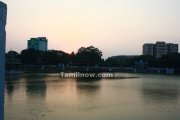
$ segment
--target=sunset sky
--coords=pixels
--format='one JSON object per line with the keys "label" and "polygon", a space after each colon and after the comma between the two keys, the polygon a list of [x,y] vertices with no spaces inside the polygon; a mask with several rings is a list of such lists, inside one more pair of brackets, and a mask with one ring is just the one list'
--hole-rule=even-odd
{"label": "sunset sky", "polygon": [[104,58],[115,55],[138,55],[142,54],[142,45],[145,43],[152,43],[159,41],[171,42],[180,44],[180,0],[0,0],[8,4],[7,38],[7,51],[12,50],[19,52],[23,49],[27,49],[27,40],[32,37],[47,37],[49,42],[48,49],[55,49],[67,52],[77,51],[82,46],[88,46],[93,45],[103,51]]}

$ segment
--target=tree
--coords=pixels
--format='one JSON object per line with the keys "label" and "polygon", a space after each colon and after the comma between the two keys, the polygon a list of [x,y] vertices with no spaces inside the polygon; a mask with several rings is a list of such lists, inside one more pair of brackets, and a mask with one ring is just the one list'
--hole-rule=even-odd
{"label": "tree", "polygon": [[165,67],[176,68],[180,68],[180,54],[176,53],[173,53],[165,55],[160,58],[159,58],[158,62],[159,64],[158,63],[159,67]]}
{"label": "tree", "polygon": [[22,60],[22,63],[25,64],[30,64],[35,65],[39,64],[40,59],[39,58],[39,57],[41,53],[41,51],[39,51],[31,49],[24,49],[26,50],[22,50],[20,55]]}
{"label": "tree", "polygon": [[90,47],[85,48],[87,47],[81,47],[78,51],[76,55],[76,62],[80,65],[87,65],[91,66],[96,65],[101,63],[102,59],[101,60],[102,56],[102,53],[99,49],[92,46],[88,46]]}
{"label": "tree", "polygon": [[21,53],[21,57],[23,64],[39,65],[58,65],[59,63],[64,64],[66,63],[66,65],[69,61],[69,54],[66,53],[62,51],[50,50],[52,51],[41,51],[29,49],[25,49],[27,50],[23,50]]}

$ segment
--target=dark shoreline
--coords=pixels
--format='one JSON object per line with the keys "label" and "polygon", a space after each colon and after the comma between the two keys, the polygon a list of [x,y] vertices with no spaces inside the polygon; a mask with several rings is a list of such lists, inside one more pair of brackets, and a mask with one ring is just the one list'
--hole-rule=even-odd
{"label": "dark shoreline", "polygon": [[68,67],[62,68],[54,66],[55,67],[47,66],[43,69],[40,69],[43,67],[29,68],[22,70],[24,73],[52,73],[69,72],[83,72],[81,73],[87,72],[92,73],[90,72],[95,73],[115,73],[119,72],[124,73],[134,73],[151,74],[155,74],[172,75],[180,75],[180,69],[166,68],[151,68],[144,70],[138,70],[132,67],[84,67],[86,66],[82,67]]}

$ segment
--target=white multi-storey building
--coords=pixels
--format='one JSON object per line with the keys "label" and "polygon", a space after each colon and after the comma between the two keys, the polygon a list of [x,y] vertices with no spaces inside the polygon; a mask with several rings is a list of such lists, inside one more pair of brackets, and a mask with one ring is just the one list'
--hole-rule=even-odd
{"label": "white multi-storey building", "polygon": [[154,52],[153,54],[154,50],[154,44],[144,44],[143,47],[143,55],[152,55],[153,57]]}
{"label": "white multi-storey building", "polygon": [[143,55],[151,55],[158,58],[162,57],[162,56],[167,54],[170,53],[178,53],[178,44],[169,43],[161,42],[156,42],[155,44],[149,43],[151,44],[144,44],[143,47]]}
{"label": "white multi-storey building", "polygon": [[162,57],[162,56],[167,54],[168,52],[168,48],[166,43],[164,42],[156,42],[156,44],[154,46],[154,53],[155,57],[159,58]]}
{"label": "white multi-storey building", "polygon": [[4,112],[3,114],[4,105],[4,101],[3,103],[4,99],[4,82],[5,76],[4,78],[5,74],[5,50],[6,36],[6,32],[5,28],[6,24],[7,10],[7,5],[0,1],[0,112],[1,110],[0,115],[0,120],[3,120]]}
{"label": "white multi-storey building", "polygon": [[46,37],[39,37],[37,38],[32,38],[29,40],[28,41],[28,49],[32,49],[42,51],[47,51],[48,50],[47,45],[48,47],[48,41]]}
{"label": "white multi-storey building", "polygon": [[175,52],[176,54],[178,51],[178,44],[169,43],[168,45],[167,43],[168,52],[171,53]]}

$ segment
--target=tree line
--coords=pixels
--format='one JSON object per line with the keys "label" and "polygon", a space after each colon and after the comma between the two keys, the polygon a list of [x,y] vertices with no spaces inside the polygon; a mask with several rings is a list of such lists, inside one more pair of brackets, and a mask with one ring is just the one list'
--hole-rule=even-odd
{"label": "tree line", "polygon": [[169,54],[163,55],[162,57],[158,58],[155,57],[150,55],[143,55],[137,56],[130,58],[123,57],[125,58],[123,59],[115,59],[111,57],[106,60],[105,63],[106,66],[123,67],[134,67],[135,62],[140,61],[148,62],[148,66],[152,68],[180,68],[180,54],[178,53],[171,53]]}
{"label": "tree line", "polygon": [[19,55],[22,61],[22,64],[27,65],[57,65],[61,64],[68,65],[88,66],[92,66],[96,65],[101,64],[102,60],[102,52],[97,48],[93,46],[88,46],[90,47],[83,47],[79,48],[78,52],[75,54],[74,52],[70,53],[71,54],[61,51],[53,50],[45,51],[41,51],[30,49],[26,49],[21,51],[20,55]]}
{"label": "tree line", "polygon": [[21,59],[23,65],[58,65],[62,64],[64,65],[83,66],[96,66],[115,67],[134,67],[135,62],[142,60],[146,62],[148,62],[148,66],[150,67],[157,68],[162,68],[166,67],[175,68],[180,68],[180,54],[178,53],[174,53],[165,55],[160,58],[156,58],[152,56],[147,55],[143,55],[131,57],[127,57],[125,56],[120,59],[116,58],[110,57],[105,60],[102,58],[103,54],[102,51],[97,48],[93,46],[88,46],[90,47],[80,47],[76,54],[75,52],[69,53],[71,54],[61,51],[54,50],[44,51],[39,51],[31,49],[28,49],[22,50],[20,54],[17,53],[16,56]]}

